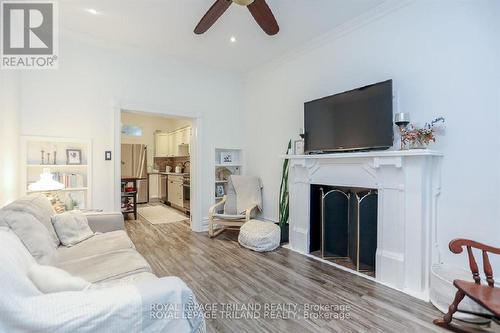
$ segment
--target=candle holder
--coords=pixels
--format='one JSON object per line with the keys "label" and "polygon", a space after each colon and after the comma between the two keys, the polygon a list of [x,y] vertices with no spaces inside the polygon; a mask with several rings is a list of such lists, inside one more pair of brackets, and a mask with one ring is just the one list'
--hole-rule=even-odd
{"label": "candle holder", "polygon": [[400,150],[404,150],[404,144],[403,137],[406,131],[407,127],[410,122],[410,117],[409,113],[396,113],[394,119],[394,123],[399,127],[400,135]]}

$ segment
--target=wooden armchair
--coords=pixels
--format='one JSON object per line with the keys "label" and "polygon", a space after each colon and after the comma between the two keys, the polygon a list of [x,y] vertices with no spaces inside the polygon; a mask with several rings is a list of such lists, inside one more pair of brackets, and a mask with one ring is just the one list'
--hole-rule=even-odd
{"label": "wooden armchair", "polygon": [[224,196],[222,200],[216,204],[211,207],[209,211],[209,237],[212,238],[217,236],[221,233],[226,230],[235,230],[239,229],[242,225],[250,220],[252,211],[257,208],[257,206],[251,207],[246,210],[244,214],[219,214],[215,211],[220,207],[224,206],[227,200],[227,196]]}
{"label": "wooden armchair", "polygon": [[[439,326],[458,332],[463,331],[451,324],[453,314],[458,311],[471,314],[498,322],[500,321],[500,288],[495,287],[492,268],[488,256],[488,252],[495,254],[500,255],[500,249],[470,240],[462,239],[455,239],[448,244],[451,252],[458,254],[462,252],[464,246],[467,249],[469,264],[474,282],[459,280],[454,280],[454,286],[458,289],[453,302],[449,307],[448,312],[443,318],[434,320],[433,323]],[[467,296],[490,312],[492,314],[478,313],[474,313],[467,311],[459,310],[457,305]],[[487,285],[481,283],[481,279],[476,261],[472,249],[477,249],[482,250],[483,268],[486,278]]]}
{"label": "wooden armchair", "polygon": [[[259,208],[257,204],[249,203],[244,210],[239,211],[237,208],[237,200],[238,196],[233,185],[234,177],[238,177],[243,178],[243,183],[259,184],[257,188],[253,188],[257,197],[256,202],[262,202],[262,187],[260,179],[256,177],[231,176],[227,184],[227,193],[222,200],[210,208],[209,213],[209,237],[212,238],[217,236],[224,231],[230,229],[239,229],[244,223],[248,222]],[[221,213],[217,212],[222,209]]]}

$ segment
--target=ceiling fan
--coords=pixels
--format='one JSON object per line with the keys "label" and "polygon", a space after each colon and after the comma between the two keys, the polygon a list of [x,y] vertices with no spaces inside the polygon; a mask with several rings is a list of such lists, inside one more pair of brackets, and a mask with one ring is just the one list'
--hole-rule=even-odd
{"label": "ceiling fan", "polygon": [[239,5],[247,7],[254,18],[261,28],[269,35],[276,35],[279,31],[279,26],[271,10],[265,0],[217,0],[202,18],[194,30],[195,34],[202,34],[206,32],[220,17],[229,7],[233,2]]}

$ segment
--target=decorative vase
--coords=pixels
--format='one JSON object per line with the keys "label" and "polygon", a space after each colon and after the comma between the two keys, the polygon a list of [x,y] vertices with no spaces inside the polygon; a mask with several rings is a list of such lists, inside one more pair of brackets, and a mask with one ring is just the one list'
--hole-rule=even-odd
{"label": "decorative vase", "polygon": [[420,141],[416,140],[417,141],[411,141],[409,144],[409,149],[426,149],[427,147],[428,146]]}

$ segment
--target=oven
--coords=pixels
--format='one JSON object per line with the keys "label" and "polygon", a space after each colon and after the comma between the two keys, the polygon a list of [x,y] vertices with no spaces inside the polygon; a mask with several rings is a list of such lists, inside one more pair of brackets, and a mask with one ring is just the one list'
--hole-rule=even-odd
{"label": "oven", "polygon": [[191,191],[190,184],[190,176],[191,175],[188,174],[184,175],[183,184],[183,205],[185,210],[189,213],[190,211],[190,189]]}

